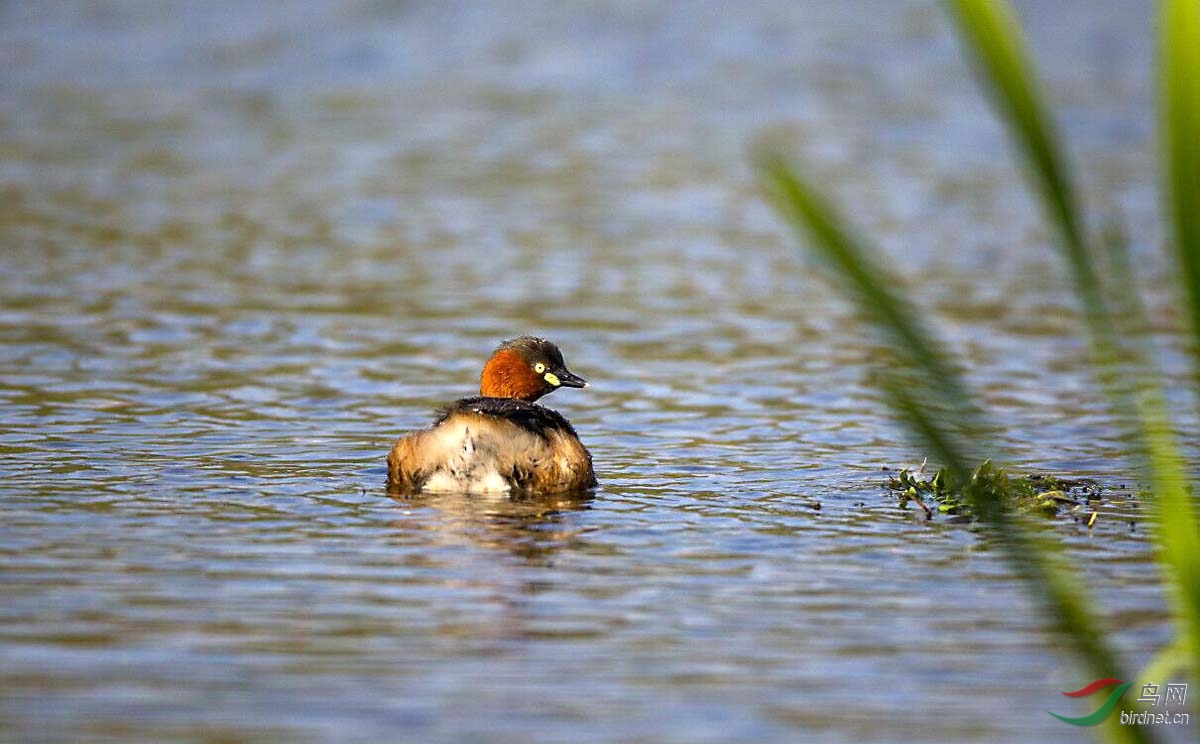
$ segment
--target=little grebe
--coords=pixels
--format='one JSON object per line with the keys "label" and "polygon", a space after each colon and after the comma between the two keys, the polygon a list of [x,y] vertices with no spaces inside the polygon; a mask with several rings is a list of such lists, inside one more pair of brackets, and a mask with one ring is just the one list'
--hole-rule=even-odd
{"label": "little grebe", "polygon": [[461,399],[441,411],[438,419],[428,428],[400,438],[388,455],[388,486],[407,492],[430,491],[483,492],[557,492],[588,489],[596,485],[590,454],[568,421],[557,412],[532,402],[560,387],[584,388],[588,382],[568,370],[558,347],[543,338],[524,336],[500,344],[484,366],[480,381],[481,396]]}

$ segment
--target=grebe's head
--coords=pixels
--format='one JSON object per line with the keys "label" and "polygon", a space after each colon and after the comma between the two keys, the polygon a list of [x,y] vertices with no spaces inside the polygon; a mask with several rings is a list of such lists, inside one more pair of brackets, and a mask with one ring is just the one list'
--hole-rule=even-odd
{"label": "grebe's head", "polygon": [[481,376],[480,391],[482,395],[490,397],[513,398],[531,402],[561,387],[583,388],[588,386],[587,382],[567,369],[560,351],[554,344],[545,339],[531,336],[523,336],[501,343],[485,365]]}

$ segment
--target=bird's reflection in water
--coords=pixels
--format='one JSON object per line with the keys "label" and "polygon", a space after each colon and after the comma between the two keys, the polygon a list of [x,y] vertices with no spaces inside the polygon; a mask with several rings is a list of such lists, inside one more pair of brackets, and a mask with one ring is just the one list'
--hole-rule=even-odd
{"label": "bird's reflection in water", "polygon": [[506,551],[532,564],[549,565],[554,554],[577,541],[582,530],[571,518],[571,513],[589,510],[595,495],[591,490],[575,492],[537,495],[516,493],[510,494],[422,493],[409,495],[389,490],[389,496],[399,504],[411,509],[428,509],[436,512],[437,518],[416,520],[403,524],[406,529],[421,529],[438,532],[440,538],[456,542],[466,537],[479,546],[489,549]]}

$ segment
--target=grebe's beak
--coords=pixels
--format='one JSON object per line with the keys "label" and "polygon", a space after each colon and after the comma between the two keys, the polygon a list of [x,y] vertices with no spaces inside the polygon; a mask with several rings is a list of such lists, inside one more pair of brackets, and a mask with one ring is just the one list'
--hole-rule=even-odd
{"label": "grebe's beak", "polygon": [[589,385],[584,379],[563,368],[557,372],[548,372],[544,375],[544,379],[550,384],[555,387],[585,388]]}

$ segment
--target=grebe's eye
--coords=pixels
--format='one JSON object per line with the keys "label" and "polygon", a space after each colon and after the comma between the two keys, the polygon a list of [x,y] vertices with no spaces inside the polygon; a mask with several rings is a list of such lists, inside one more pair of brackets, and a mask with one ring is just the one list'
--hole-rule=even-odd
{"label": "grebe's eye", "polygon": [[540,362],[536,362],[534,366],[534,372],[540,375],[546,371],[546,365]]}

